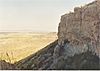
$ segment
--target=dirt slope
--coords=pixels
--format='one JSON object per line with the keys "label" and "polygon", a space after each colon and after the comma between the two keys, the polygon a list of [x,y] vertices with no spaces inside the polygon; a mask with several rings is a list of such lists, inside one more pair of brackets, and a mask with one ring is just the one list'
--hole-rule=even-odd
{"label": "dirt slope", "polygon": [[57,46],[57,41],[56,41],[52,43],[46,47],[34,54],[29,56],[29,57],[26,58],[20,61],[15,64],[17,67],[17,69],[28,70],[42,70],[40,69],[45,70],[53,70],[51,69],[56,70],[60,70],[64,69],[62,70],[69,69],[100,69],[100,65],[99,61],[100,61],[99,57],[94,54],[92,54],[92,52],[87,51],[87,52],[79,54],[74,55],[73,57],[68,57],[66,60],[65,56],[61,55],[62,56],[58,56],[57,62],[56,64],[56,60],[54,64],[54,58],[53,60],[54,55],[53,55],[56,44]]}

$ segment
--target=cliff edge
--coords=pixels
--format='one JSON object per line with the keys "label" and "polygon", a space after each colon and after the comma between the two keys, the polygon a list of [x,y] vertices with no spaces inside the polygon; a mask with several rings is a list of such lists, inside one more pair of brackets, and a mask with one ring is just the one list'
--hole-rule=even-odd
{"label": "cliff edge", "polygon": [[32,55],[14,64],[17,66],[17,69],[49,69],[56,69],[54,70],[63,69],[100,69],[100,35],[100,1],[98,0],[95,1],[86,5],[82,7],[78,7],[74,8],[74,12],[71,12],[62,16],[61,15],[61,20],[59,24],[58,31],[58,40],[52,43],[35,54]]}

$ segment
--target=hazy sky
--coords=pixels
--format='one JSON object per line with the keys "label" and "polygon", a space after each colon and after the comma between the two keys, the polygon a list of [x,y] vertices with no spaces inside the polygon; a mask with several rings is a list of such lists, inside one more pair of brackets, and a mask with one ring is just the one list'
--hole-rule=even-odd
{"label": "hazy sky", "polygon": [[16,32],[23,31],[29,32],[33,31],[38,32],[36,31],[41,32],[48,32],[57,31],[58,25],[60,20],[60,16],[64,14],[70,12],[68,11],[74,10],[72,9],[76,6],[80,6],[90,2],[94,0],[0,0],[0,32],[5,32],[3,31],[8,32],[8,31],[12,32]]}

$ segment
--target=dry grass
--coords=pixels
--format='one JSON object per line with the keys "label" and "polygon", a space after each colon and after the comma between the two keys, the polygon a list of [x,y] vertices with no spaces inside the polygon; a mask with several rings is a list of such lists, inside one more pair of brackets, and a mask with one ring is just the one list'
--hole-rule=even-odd
{"label": "dry grass", "polygon": [[[0,58],[9,62],[9,59],[10,57],[11,62],[13,63],[26,57],[33,53],[34,53],[46,46],[48,44],[52,42],[57,39],[56,33],[4,33],[0,34]],[[8,55],[9,57],[8,59]]]}

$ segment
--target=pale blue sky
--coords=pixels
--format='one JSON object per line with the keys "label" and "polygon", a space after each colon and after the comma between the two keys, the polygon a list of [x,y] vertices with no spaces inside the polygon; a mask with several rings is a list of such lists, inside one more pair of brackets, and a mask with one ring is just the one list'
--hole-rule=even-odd
{"label": "pale blue sky", "polygon": [[75,6],[80,6],[88,3],[92,1],[95,1],[93,0],[0,0],[0,32],[18,32],[23,31],[30,32],[34,31],[32,32],[50,32],[54,31],[53,32],[57,31],[59,22],[60,22],[60,16],[64,14],[70,12],[68,11],[72,11]]}

